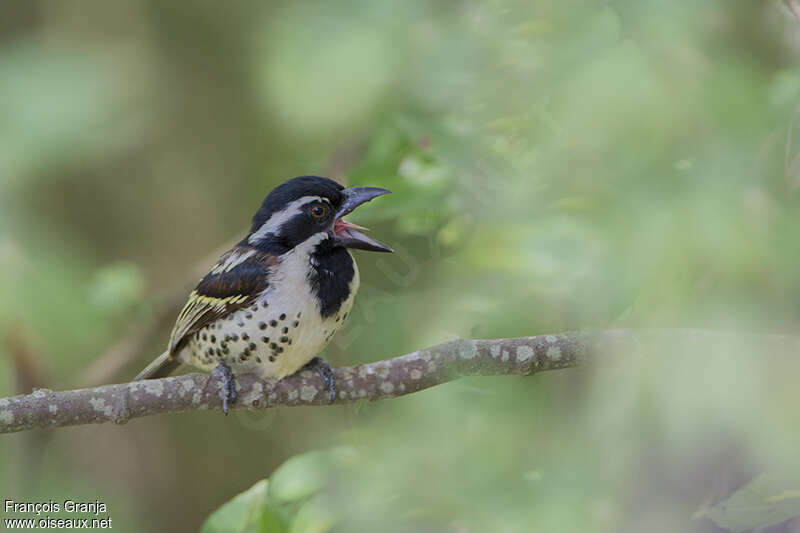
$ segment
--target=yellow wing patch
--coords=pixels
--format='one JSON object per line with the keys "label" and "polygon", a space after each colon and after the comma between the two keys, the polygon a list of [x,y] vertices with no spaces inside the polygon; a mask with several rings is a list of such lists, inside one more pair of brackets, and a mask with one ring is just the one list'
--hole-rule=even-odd
{"label": "yellow wing patch", "polygon": [[221,257],[213,269],[204,277],[190,294],[187,302],[181,311],[171,334],[169,346],[170,353],[174,354],[189,336],[221,318],[251,304],[269,285],[269,277],[271,270],[278,262],[277,258],[266,253],[240,247],[236,247]]}
{"label": "yellow wing patch", "polygon": [[180,313],[172,332],[169,345],[170,353],[174,353],[181,341],[194,330],[198,330],[216,320],[224,316],[228,313],[231,306],[237,307],[247,301],[250,296],[238,294],[220,298],[198,294],[194,289],[190,294],[187,302]]}

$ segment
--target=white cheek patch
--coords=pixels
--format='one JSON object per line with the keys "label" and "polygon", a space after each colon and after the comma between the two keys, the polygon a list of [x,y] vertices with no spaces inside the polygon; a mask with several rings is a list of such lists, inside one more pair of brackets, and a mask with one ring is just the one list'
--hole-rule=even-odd
{"label": "white cheek patch", "polygon": [[252,245],[262,240],[269,234],[276,234],[282,225],[295,216],[301,213],[304,206],[311,202],[318,201],[327,201],[327,199],[319,196],[305,196],[293,201],[282,210],[273,214],[262,226],[249,237],[248,243]]}

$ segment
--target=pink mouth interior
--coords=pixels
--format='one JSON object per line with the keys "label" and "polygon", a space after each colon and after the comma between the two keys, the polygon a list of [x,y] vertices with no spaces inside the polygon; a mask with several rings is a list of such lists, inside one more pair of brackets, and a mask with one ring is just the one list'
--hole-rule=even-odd
{"label": "pink mouth interior", "polygon": [[333,230],[336,235],[341,235],[351,229],[365,231],[368,229],[349,222],[342,219],[337,219],[334,223]]}

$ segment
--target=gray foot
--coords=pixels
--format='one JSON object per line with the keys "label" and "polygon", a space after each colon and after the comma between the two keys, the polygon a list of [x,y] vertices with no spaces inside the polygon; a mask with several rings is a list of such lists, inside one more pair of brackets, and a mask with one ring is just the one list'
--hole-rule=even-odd
{"label": "gray foot", "polygon": [[316,356],[304,366],[302,370],[311,370],[317,372],[323,381],[324,385],[330,396],[329,401],[329,405],[334,402],[336,395],[336,390],[334,373],[329,365],[322,357]]}
{"label": "gray foot", "polygon": [[225,415],[227,415],[229,410],[228,405],[235,403],[237,396],[235,384],[235,379],[230,367],[222,362],[210,374],[220,381],[221,385],[219,394],[222,401],[222,409]]}

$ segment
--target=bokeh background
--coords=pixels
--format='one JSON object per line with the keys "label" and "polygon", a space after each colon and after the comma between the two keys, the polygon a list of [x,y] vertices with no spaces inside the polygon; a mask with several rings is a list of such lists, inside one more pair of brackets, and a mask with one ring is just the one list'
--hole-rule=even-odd
{"label": "bokeh background", "polygon": [[[363,284],[351,319],[324,355],[333,365],[373,361],[459,337],[488,338],[607,328],[702,328],[743,334],[797,334],[800,317],[800,132],[798,128],[800,24],[784,1],[726,0],[681,3],[649,0],[531,2],[520,0],[277,2],[11,0],[0,12],[0,395],[126,381],[165,346],[173,320],[191,286],[229,243],[241,238],[261,200],[274,185],[299,174],[327,175],[347,184],[387,187],[395,193],[363,208],[351,218],[397,249],[395,256],[358,255]],[[693,348],[684,344],[651,346],[587,367],[522,378],[469,378],[403,398],[371,404],[234,413],[200,412],[140,419],[123,426],[75,427],[0,437],[0,496],[22,501],[102,500],[119,531],[196,531],[214,510],[301,453],[324,451],[282,473],[289,492],[270,496],[277,510],[260,531],[524,532],[531,531],[725,531],[703,513],[760,474],[796,472],[800,462],[800,358],[730,343]],[[800,531],[800,522],[789,520],[763,531]]]}

